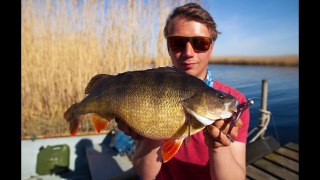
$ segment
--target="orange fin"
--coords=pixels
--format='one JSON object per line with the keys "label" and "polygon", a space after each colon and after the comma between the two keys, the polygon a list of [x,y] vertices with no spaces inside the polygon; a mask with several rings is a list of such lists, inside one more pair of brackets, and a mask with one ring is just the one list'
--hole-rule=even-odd
{"label": "orange fin", "polygon": [[92,114],[92,121],[94,125],[97,132],[100,133],[100,131],[108,126],[109,122],[109,120],[105,119],[104,119],[98,115],[94,114],[93,116]]}
{"label": "orange fin", "polygon": [[163,140],[162,151],[162,155],[163,161],[164,163],[170,160],[178,151],[184,139],[185,138],[180,138],[182,139],[171,139]]}
{"label": "orange fin", "polygon": [[70,131],[72,136],[75,136],[77,132],[80,122],[81,121],[77,120],[73,123],[75,124],[70,125]]}
{"label": "orange fin", "polygon": [[72,136],[76,135],[79,125],[80,117],[76,115],[76,113],[75,112],[78,107],[78,103],[76,103],[74,104],[68,108],[66,112],[64,113],[64,117],[67,122],[69,123],[69,127],[70,133]]}

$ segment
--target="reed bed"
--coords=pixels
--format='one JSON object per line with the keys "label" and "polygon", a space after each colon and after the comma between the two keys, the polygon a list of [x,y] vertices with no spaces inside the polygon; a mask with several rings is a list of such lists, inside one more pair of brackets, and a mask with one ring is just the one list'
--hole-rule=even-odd
{"label": "reed bed", "polygon": [[278,66],[298,66],[299,64],[299,56],[297,55],[285,55],[281,56],[264,56],[266,57],[258,56],[232,56],[218,57],[214,57],[210,59],[210,63],[217,64],[231,64],[250,65],[259,65]]}
{"label": "reed bed", "polygon": [[[66,1],[62,0],[50,1],[23,0],[21,25],[22,37],[22,80],[22,104],[21,131],[23,136],[33,134],[40,135],[69,133],[68,126],[62,115],[70,105],[84,98],[84,90],[91,77],[99,73],[116,74],[121,72],[169,65],[171,64],[167,51],[162,31],[167,15],[174,6],[188,1],[160,0],[147,1],[139,0],[116,0]],[[89,132],[94,130],[90,121],[81,121],[79,132]]]}

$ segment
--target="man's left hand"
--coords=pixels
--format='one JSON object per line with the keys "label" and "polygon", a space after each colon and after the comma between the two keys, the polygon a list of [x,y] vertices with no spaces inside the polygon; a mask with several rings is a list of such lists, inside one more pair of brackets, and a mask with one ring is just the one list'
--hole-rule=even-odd
{"label": "man's left hand", "polygon": [[[212,124],[207,126],[203,131],[205,139],[205,142],[209,148],[216,148],[224,146],[229,146],[231,142],[226,135],[228,132],[230,127],[230,123],[231,122],[220,119],[218,120],[217,120]],[[242,126],[242,122],[240,118],[232,129],[230,134],[233,139],[235,139],[238,135],[238,131],[241,126]]]}

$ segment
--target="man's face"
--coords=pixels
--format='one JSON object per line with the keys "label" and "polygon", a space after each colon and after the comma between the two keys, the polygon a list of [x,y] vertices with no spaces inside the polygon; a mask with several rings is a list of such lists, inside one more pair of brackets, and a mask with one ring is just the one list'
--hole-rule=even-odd
{"label": "man's face", "polygon": [[[213,51],[213,46],[214,42],[211,43],[210,47],[207,51],[203,52],[199,52],[193,48],[190,41],[185,44],[185,48],[181,50],[177,51],[177,50],[168,49],[170,57],[174,66],[186,72],[187,73],[197,77],[202,80],[204,80],[206,76],[207,70],[207,66],[210,58]],[[205,25],[195,21],[189,21],[182,17],[177,16],[173,19],[172,23],[169,28],[169,33],[168,37],[173,36],[177,36],[192,37],[196,36],[211,37],[209,31]]]}

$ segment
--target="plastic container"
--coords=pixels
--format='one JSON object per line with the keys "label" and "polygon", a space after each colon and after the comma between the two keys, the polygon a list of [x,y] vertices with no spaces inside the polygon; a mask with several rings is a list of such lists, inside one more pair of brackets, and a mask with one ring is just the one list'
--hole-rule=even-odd
{"label": "plastic container", "polygon": [[61,173],[69,169],[69,165],[70,149],[68,145],[66,144],[60,144],[62,145],[47,146],[45,149],[42,145],[39,150],[37,157],[36,169],[36,173],[40,175],[44,175],[56,173],[56,174]]}

